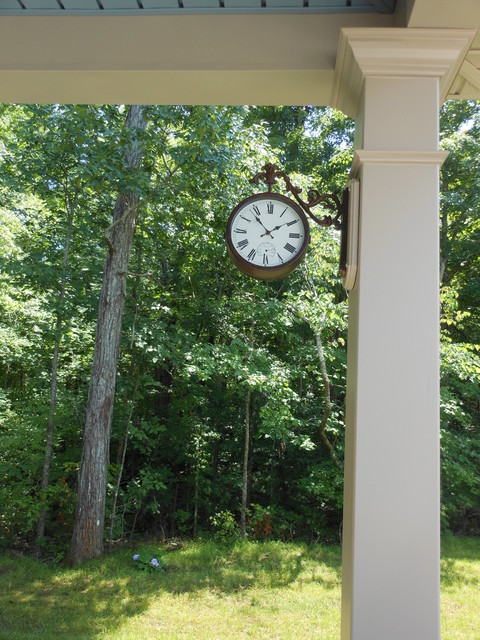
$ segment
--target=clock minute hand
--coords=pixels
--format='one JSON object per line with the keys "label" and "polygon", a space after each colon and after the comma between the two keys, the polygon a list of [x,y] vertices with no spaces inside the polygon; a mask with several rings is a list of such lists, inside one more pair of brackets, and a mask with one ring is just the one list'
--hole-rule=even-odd
{"label": "clock minute hand", "polygon": [[259,223],[260,223],[263,228],[264,228],[266,233],[262,234],[261,238],[262,237],[265,235],[270,235],[271,233],[264,225],[260,218],[255,215],[254,216],[255,220]]}

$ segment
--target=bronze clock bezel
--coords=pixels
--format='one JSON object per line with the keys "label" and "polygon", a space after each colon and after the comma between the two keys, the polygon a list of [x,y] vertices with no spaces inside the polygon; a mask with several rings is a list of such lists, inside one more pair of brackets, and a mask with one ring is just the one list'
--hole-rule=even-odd
{"label": "bronze clock bezel", "polygon": [[[256,279],[268,281],[280,279],[284,277],[293,271],[303,259],[307,250],[310,240],[310,230],[308,220],[301,207],[294,201],[290,198],[281,194],[272,192],[263,192],[249,196],[238,203],[231,213],[228,220],[225,234],[228,252],[232,261],[237,268],[244,273]],[[232,236],[232,223],[238,211],[246,206],[260,200],[260,201],[271,200],[279,201],[292,207],[298,215],[304,228],[304,238],[299,250],[292,258],[281,265],[264,266],[260,265],[254,265],[241,255],[235,248]]]}

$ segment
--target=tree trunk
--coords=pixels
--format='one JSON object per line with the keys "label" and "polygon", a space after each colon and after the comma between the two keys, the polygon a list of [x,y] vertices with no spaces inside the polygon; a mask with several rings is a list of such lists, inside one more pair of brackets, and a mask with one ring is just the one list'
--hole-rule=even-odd
{"label": "tree trunk", "polygon": [[113,497],[113,501],[111,513],[110,524],[108,551],[112,551],[113,539],[113,533],[115,521],[117,503],[125,461],[127,447],[128,445],[129,429],[135,407],[134,403],[134,399],[139,383],[139,378],[137,378],[130,409],[126,423],[124,435],[121,446],[119,469],[115,483],[115,487]]}
{"label": "tree trunk", "polygon": [[[119,468],[115,482],[115,487],[113,495],[113,502],[111,512],[108,551],[112,551],[113,541],[113,533],[115,521],[117,504],[124,467],[129,435],[129,430],[135,406],[135,398],[138,388],[140,380],[140,373],[138,373],[135,388],[129,401],[127,397],[126,404],[130,401],[130,408],[125,428],[124,436],[119,447],[117,454],[117,464]],[[132,297],[135,302],[134,315],[132,325],[130,340],[130,351],[132,354],[128,375],[131,379],[134,375],[135,365],[135,361],[133,351],[134,347],[136,323],[138,312],[138,287],[140,279],[140,273],[136,277],[132,293]],[[139,262],[141,265],[142,253],[140,250]]]}
{"label": "tree trunk", "polygon": [[251,390],[248,388],[245,404],[245,409],[246,413],[245,418],[245,435],[244,454],[243,467],[242,490],[241,517],[240,526],[241,524],[241,533],[242,537],[246,537],[246,515],[247,507],[248,485],[248,474],[249,454],[250,432],[250,414],[251,394]]}
{"label": "tree trunk", "polygon": [[[448,206],[446,200],[445,200],[441,209],[440,232],[440,246],[439,269],[439,277],[440,285],[444,284],[444,280],[446,273],[449,249],[449,242],[448,233],[449,229],[448,220]],[[448,193],[449,185],[446,180],[442,180],[441,189],[444,194]]]}
{"label": "tree trunk", "polygon": [[[242,489],[241,515],[240,519],[241,533],[242,537],[246,537],[246,515],[249,496],[249,460],[250,438],[250,419],[251,397],[251,389],[248,387],[245,404],[245,434],[244,455],[243,466]],[[252,321],[250,331],[250,337],[249,341],[250,351],[252,351],[254,346],[255,326],[254,314],[252,312]]]}
{"label": "tree trunk", "polygon": [[199,491],[199,484],[200,466],[198,462],[198,457],[197,462],[195,470],[195,474],[194,497],[194,506],[193,529],[193,538],[196,538],[197,534],[198,522],[198,513]]}
{"label": "tree trunk", "polygon": [[[49,485],[49,478],[53,445],[54,422],[57,400],[58,368],[59,354],[60,344],[62,336],[62,327],[63,323],[62,314],[62,308],[65,297],[66,290],[67,270],[68,259],[73,225],[73,221],[76,202],[76,193],[72,202],[66,193],[66,209],[68,212],[68,222],[64,250],[62,269],[62,276],[60,284],[60,290],[57,305],[54,350],[52,360],[52,369],[49,416],[48,417],[44,461],[42,474],[41,491],[43,499]],[[37,523],[36,540],[37,554],[40,554],[40,545],[45,532],[46,514],[46,508],[44,503]],[[65,189],[69,189],[67,183]]]}
{"label": "tree trunk", "polygon": [[330,383],[325,360],[320,334],[318,330],[314,330],[318,357],[319,357],[320,369],[323,385],[325,407],[323,416],[319,426],[319,435],[322,443],[329,453],[335,465],[342,470],[342,466],[336,457],[333,446],[328,439],[325,432],[328,419],[331,412],[330,387]]}
{"label": "tree trunk", "polygon": [[[104,268],[96,332],[92,371],[87,402],[75,519],[69,560],[74,564],[102,555],[104,550],[104,529],[105,507],[110,438],[115,389],[117,365],[120,347],[122,321],[126,292],[127,271],[135,228],[136,215],[139,197],[135,191],[120,193],[115,206],[112,225],[109,230],[112,236],[106,238],[109,248]],[[125,171],[137,171],[141,166],[144,150],[142,143],[134,133],[146,130],[147,107],[136,105],[129,108],[125,125],[132,133],[132,139],[126,151]]]}

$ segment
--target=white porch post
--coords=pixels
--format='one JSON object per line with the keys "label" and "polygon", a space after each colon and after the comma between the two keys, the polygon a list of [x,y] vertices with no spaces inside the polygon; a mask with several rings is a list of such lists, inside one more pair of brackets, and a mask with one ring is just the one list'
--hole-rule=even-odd
{"label": "white porch post", "polygon": [[402,30],[351,30],[342,32],[336,71],[334,105],[358,117],[356,155],[352,172],[361,179],[360,196],[359,270],[355,287],[349,298],[349,317],[342,610],[342,640],[436,640],[440,638],[439,542],[439,385],[438,381],[439,323],[439,281],[438,213],[439,169],[445,155],[438,151],[438,114],[442,92],[446,89],[472,33],[462,31]]}

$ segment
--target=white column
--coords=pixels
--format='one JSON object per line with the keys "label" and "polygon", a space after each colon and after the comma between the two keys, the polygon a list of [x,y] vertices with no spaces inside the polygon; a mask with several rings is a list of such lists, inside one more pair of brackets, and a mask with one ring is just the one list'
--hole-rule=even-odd
{"label": "white column", "polygon": [[441,96],[472,34],[401,29],[383,33],[349,29],[342,34],[338,60],[335,105],[357,116],[357,150],[352,172],[360,181],[359,271],[354,289],[350,292],[349,313],[342,606],[342,640],[436,640],[440,639],[439,416],[439,275],[438,219],[439,168],[445,156],[438,151],[438,113]]}

